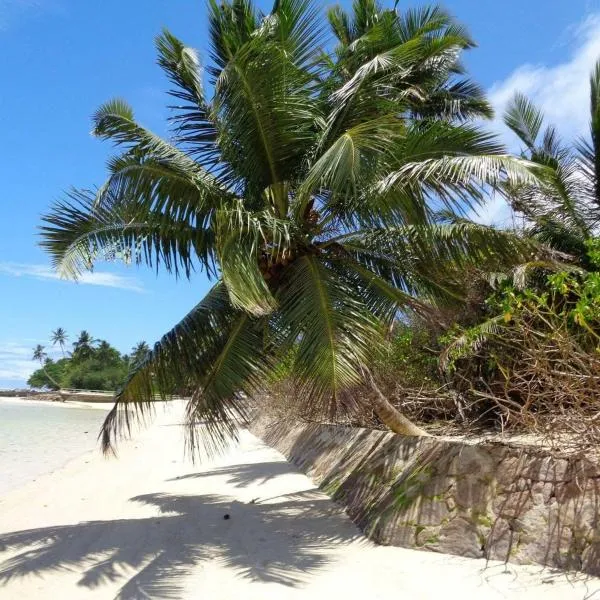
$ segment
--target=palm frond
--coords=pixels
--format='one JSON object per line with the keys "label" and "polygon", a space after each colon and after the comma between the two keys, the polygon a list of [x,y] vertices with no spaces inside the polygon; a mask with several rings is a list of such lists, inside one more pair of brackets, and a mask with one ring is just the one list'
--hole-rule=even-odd
{"label": "palm frond", "polygon": [[524,183],[534,183],[538,180],[530,162],[507,155],[477,155],[455,156],[447,155],[440,158],[434,158],[413,162],[408,162],[395,171],[390,173],[379,182],[375,190],[379,194],[385,194],[396,186],[418,185],[428,190],[432,195],[437,195],[448,209],[463,212],[465,208],[472,209],[481,202],[486,186],[498,187],[504,181]]}
{"label": "palm frond", "polygon": [[340,265],[342,273],[340,276],[346,277],[350,287],[359,291],[362,301],[370,313],[376,316],[388,328],[400,313],[412,312],[424,316],[431,314],[433,307],[422,298],[417,297],[408,293],[394,281],[393,276],[389,278],[391,271],[381,267],[382,263],[373,269],[366,268],[355,256],[348,254],[344,256],[335,258],[330,262],[335,266]]}
{"label": "palm frond", "polygon": [[234,306],[252,315],[260,316],[271,313],[276,306],[275,301],[259,265],[261,247],[257,236],[246,235],[241,238],[235,230],[219,243],[219,262],[224,283],[229,293],[230,299]]}
{"label": "palm frond", "polygon": [[489,319],[471,329],[468,334],[462,334],[456,337],[440,354],[439,362],[441,370],[447,370],[452,362],[476,352],[493,336],[499,334],[504,323],[504,316],[500,315]]}
{"label": "palm frond", "polygon": [[263,349],[263,324],[234,308],[222,283],[218,283],[191,312],[156,344],[145,360],[136,366],[121,389],[116,394],[115,405],[105,420],[101,434],[103,451],[112,451],[116,437],[130,434],[132,426],[137,422],[142,422],[152,414],[155,400],[193,391],[186,410],[187,420],[188,447],[192,453],[203,447],[209,452],[218,451],[230,438],[235,438],[238,425],[246,419],[246,409],[241,394],[253,394],[260,386],[266,373],[273,367]]}
{"label": "palm frond", "polygon": [[553,258],[533,241],[510,232],[468,222],[446,224],[417,225],[380,229],[369,229],[344,235],[329,242],[339,245],[360,265],[375,274],[393,288],[434,304],[451,304],[464,299],[465,285],[464,276],[468,269],[495,271],[530,260],[535,257]]}
{"label": "palm frond", "polygon": [[351,29],[350,20],[348,13],[342,9],[339,5],[335,5],[327,10],[327,17],[332,31],[342,46],[347,46],[351,43],[353,36]]}
{"label": "palm frond", "polygon": [[85,271],[90,269],[96,260],[121,260],[127,263],[144,264],[157,268],[162,267],[177,276],[182,273],[189,278],[197,264],[204,267],[209,275],[215,275],[214,235],[211,229],[193,226],[186,220],[174,219],[162,213],[137,207],[133,210],[119,210],[96,205],[97,193],[84,190],[72,190],[65,200],[57,202],[49,213],[44,216],[41,231],[43,238],[41,245],[50,255],[54,266],[62,276],[76,279]]}
{"label": "palm frond", "polygon": [[110,140],[116,145],[125,147],[128,152],[178,164],[181,169],[186,169],[209,182],[218,187],[213,177],[189,156],[174,146],[140,125],[136,122],[132,109],[127,103],[119,99],[114,99],[101,106],[93,116],[93,133],[100,138]]}
{"label": "palm frond", "polygon": [[218,79],[222,71],[235,57],[237,53],[251,38],[258,25],[258,16],[252,2],[248,0],[227,0],[223,1],[209,0],[208,7],[210,46],[210,56],[214,65],[207,69],[212,76],[212,84]]}
{"label": "palm frond", "polygon": [[315,123],[319,116],[317,104],[311,92],[312,76],[308,71],[295,65],[288,54],[285,45],[271,40],[255,37],[243,47],[221,72],[215,87],[217,99],[215,106],[221,122],[226,124],[220,132],[220,145],[224,158],[258,190],[262,190],[272,184],[292,179],[296,175],[298,163],[313,144]]}
{"label": "palm frond", "polygon": [[158,55],[158,63],[175,87],[168,93],[179,102],[171,108],[176,112],[170,119],[175,127],[176,142],[184,145],[209,170],[218,166],[220,155],[217,143],[218,129],[214,122],[215,116],[209,103],[206,99],[202,82],[202,73],[199,59],[195,50],[185,45],[166,29],[156,38],[155,43]]}
{"label": "palm frond", "polygon": [[356,196],[361,182],[367,181],[372,177],[374,160],[391,160],[394,143],[404,132],[404,123],[393,117],[384,116],[358,125],[344,132],[321,156],[307,173],[298,194],[300,202],[297,207],[298,214],[303,211],[313,192],[318,189],[330,189],[343,196]]}
{"label": "palm frond", "polygon": [[590,80],[590,92],[591,100],[590,104],[591,112],[591,117],[590,126],[593,149],[595,181],[594,180],[595,201],[597,206],[600,206],[600,59],[595,65]]}
{"label": "palm frond", "polygon": [[290,337],[298,342],[292,369],[293,376],[298,384],[300,395],[309,406],[323,405],[331,412],[337,411],[340,392],[362,381],[362,370],[377,347],[376,341],[382,334],[377,322],[368,312],[356,295],[356,291],[346,285],[315,256],[306,255],[296,260],[289,270],[278,295],[280,318]]}
{"label": "palm frond", "polygon": [[411,109],[414,114],[423,119],[440,119],[444,121],[454,121],[465,122],[474,118],[482,118],[491,119],[494,115],[494,111],[487,99],[484,91],[479,85],[468,79],[461,79],[456,81],[449,82],[445,81],[438,87],[430,91],[421,102],[412,102]]}
{"label": "palm frond", "polygon": [[324,26],[319,18],[319,6],[311,0],[275,0],[271,14],[267,17],[269,24],[273,29],[273,37],[279,44],[283,45],[291,56],[293,63],[303,69],[311,70],[315,65],[315,60],[321,49]]}
{"label": "palm frond", "polygon": [[543,124],[544,118],[542,111],[533,104],[528,98],[521,94],[517,93],[507,107],[504,117],[504,122],[519,138],[530,150],[534,150],[537,145],[537,140]]}
{"label": "palm frond", "polygon": [[353,36],[355,39],[363,35],[370,30],[377,21],[381,11],[380,3],[376,0],[354,0],[352,7],[353,11]]}
{"label": "palm frond", "polygon": [[200,170],[191,168],[186,159],[182,160],[180,156],[169,158],[156,158],[150,154],[127,153],[110,159],[108,164],[109,176],[106,182],[98,191],[95,205],[110,209],[141,208],[163,212],[173,218],[191,220],[200,225],[205,224],[215,210],[232,202],[235,197],[224,190],[210,177]]}

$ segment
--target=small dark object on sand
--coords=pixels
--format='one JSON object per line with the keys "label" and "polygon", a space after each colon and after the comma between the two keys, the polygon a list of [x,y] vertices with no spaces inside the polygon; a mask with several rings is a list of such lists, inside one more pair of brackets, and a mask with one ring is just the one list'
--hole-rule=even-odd
{"label": "small dark object on sand", "polygon": [[230,519],[230,515],[229,514],[225,514],[223,518],[224,520],[228,520]]}

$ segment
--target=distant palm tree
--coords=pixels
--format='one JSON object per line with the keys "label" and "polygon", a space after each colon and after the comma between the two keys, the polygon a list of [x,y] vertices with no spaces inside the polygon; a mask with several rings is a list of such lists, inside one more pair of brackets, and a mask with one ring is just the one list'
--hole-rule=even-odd
{"label": "distant palm tree", "polygon": [[151,350],[148,344],[144,341],[139,341],[132,349],[130,359],[132,365],[136,365],[140,363],[147,358]]}
{"label": "distant palm tree", "polygon": [[94,346],[97,342],[97,340],[93,338],[89,332],[85,330],[82,330],[79,335],[77,339],[73,344],[74,350],[74,354],[81,358],[85,358],[91,355]]}
{"label": "distant palm tree", "polygon": [[520,93],[515,96],[506,110],[504,122],[518,137],[524,146],[522,156],[550,171],[543,184],[510,186],[506,190],[508,200],[513,209],[526,217],[530,233],[556,249],[568,253],[577,259],[583,267],[589,268],[586,241],[600,233],[600,61],[598,61],[590,77],[590,138],[581,138],[571,145],[565,144],[560,138],[556,128],[550,125],[544,129],[544,116],[541,110]]}
{"label": "distant palm tree", "polygon": [[[474,45],[466,31],[440,8],[384,9],[371,0],[356,0],[348,36],[339,23],[342,13],[330,13],[330,23],[341,44],[329,53],[324,21],[310,0],[276,0],[269,15],[261,14],[250,0],[209,1],[211,100],[205,93],[198,54],[166,30],[157,39],[158,62],[174,86],[173,144],[137,124],[132,109],[121,99],[106,103],[94,115],[94,134],[122,146],[125,152],[109,161],[109,180],[96,192],[74,191],[45,217],[41,241],[61,273],[75,277],[100,257],[119,258],[190,276],[198,265],[218,281],[203,300],[134,367],[104,425],[104,448],[109,448],[115,434],[129,425],[128,404],[143,414],[159,391],[165,397],[180,391],[192,392],[187,411],[191,447],[197,445],[196,423],[204,421],[209,443],[222,443],[245,414],[245,398],[263,388],[281,358],[295,348],[291,371],[298,388],[298,402],[334,411],[343,404],[341,396],[365,380],[375,385],[367,370],[398,311],[425,310],[424,302],[455,302],[463,287],[459,267],[521,261],[525,245],[508,234],[470,223],[444,224],[436,217],[440,206],[461,214],[483,201],[486,187],[506,179],[535,180],[524,161],[507,156],[500,142],[468,120],[492,114],[479,88],[462,77],[461,53]],[[423,434],[378,393],[373,406],[384,423],[396,432]]]}
{"label": "distant palm tree", "polygon": [[46,365],[48,360],[48,356],[45,351],[45,347],[40,344],[38,344],[33,350],[32,360],[38,361],[47,378],[55,385],[58,390],[62,386],[54,379],[46,369]]}
{"label": "distant palm tree", "polygon": [[34,360],[39,361],[42,366],[44,361],[47,357],[47,353],[45,351],[45,347],[40,344],[39,344],[34,348],[33,353],[32,360]]}
{"label": "distant palm tree", "polygon": [[51,341],[53,345],[59,344],[63,357],[65,356],[65,352],[64,348],[66,343],[68,339],[68,336],[66,332],[62,327],[59,327],[51,333]]}

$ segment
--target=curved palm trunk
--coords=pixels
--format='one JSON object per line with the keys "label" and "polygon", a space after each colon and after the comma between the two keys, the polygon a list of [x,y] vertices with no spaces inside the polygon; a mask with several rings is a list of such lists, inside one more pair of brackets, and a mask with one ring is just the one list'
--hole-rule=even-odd
{"label": "curved palm trunk", "polygon": [[371,373],[366,370],[366,380],[374,393],[374,397],[371,399],[372,407],[379,418],[390,430],[397,434],[412,436],[427,437],[431,435],[412,422],[393,406],[385,396],[377,385]]}
{"label": "curved palm trunk", "polygon": [[49,374],[44,364],[41,365],[41,366],[44,373],[51,382],[56,386],[58,391],[60,392],[61,387],[59,383]]}

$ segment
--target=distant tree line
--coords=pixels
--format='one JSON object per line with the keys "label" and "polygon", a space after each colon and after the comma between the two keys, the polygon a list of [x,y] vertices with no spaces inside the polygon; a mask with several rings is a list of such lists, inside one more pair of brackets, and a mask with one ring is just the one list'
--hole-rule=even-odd
{"label": "distant tree line", "polygon": [[29,378],[27,382],[31,387],[55,390],[63,388],[91,389],[112,391],[122,385],[130,369],[144,359],[150,350],[148,344],[143,341],[134,346],[130,354],[122,354],[105,340],[95,339],[88,331],[83,330],[72,344],[72,350],[67,352],[68,336],[65,330],[59,327],[51,335],[50,340],[53,346],[59,346],[62,352],[62,358],[55,360],[49,357],[44,346],[39,344],[34,348],[32,358],[40,363],[40,367]]}

